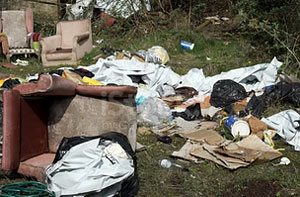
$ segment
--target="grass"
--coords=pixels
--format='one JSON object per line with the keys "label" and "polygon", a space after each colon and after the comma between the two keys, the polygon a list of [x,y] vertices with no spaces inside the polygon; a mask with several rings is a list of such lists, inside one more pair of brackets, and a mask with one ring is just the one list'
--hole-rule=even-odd
{"label": "grass", "polygon": [[[146,151],[137,153],[138,161],[138,169],[140,180],[140,189],[137,196],[247,196],[246,194],[257,190],[256,196],[300,196],[300,176],[299,172],[300,160],[300,155],[282,140],[278,138],[275,140],[276,146],[285,148],[282,154],[291,160],[291,164],[287,166],[273,166],[272,163],[279,163],[278,159],[274,161],[251,166],[233,171],[228,170],[213,163],[208,161],[203,161],[199,164],[187,163],[182,163],[191,169],[188,173],[176,168],[165,169],[159,166],[159,159],[168,158],[174,161],[169,155],[175,150],[179,150],[186,141],[182,138],[174,136],[172,145],[167,145],[156,141],[158,137],[153,134],[144,135],[138,134],[138,141],[147,147]],[[250,45],[248,40],[220,33],[220,39],[209,39],[204,34],[190,30],[181,26],[170,30],[158,30],[153,33],[137,37],[130,34],[123,34],[119,36],[113,36],[106,33],[110,30],[106,30],[101,34],[95,36],[94,40],[99,39],[104,39],[103,44],[99,45],[95,43],[95,47],[91,53],[87,54],[82,61],[82,65],[89,65],[95,63],[92,58],[101,53],[100,47],[107,47],[132,51],[140,50],[141,49],[145,50],[155,45],[163,46],[168,52],[170,57],[170,61],[167,65],[180,74],[185,74],[192,68],[202,68],[206,76],[213,75],[235,68],[249,66],[257,63],[266,62],[270,62],[271,58],[262,51],[257,51]],[[15,69],[0,68],[1,75],[7,75],[11,74],[25,77],[29,74],[33,74],[41,72],[48,72],[56,67],[45,68],[35,59],[31,59],[28,66]],[[28,180],[27,178],[11,173],[6,173],[1,171],[0,176],[1,180],[0,185],[12,182]],[[276,104],[267,109],[264,115],[269,116],[292,106]],[[184,40],[195,43],[195,48],[190,51],[183,50],[180,46],[180,40]],[[264,188],[266,191],[261,191],[256,187],[250,187],[252,183],[258,183],[274,183],[276,187],[269,187]],[[272,191],[270,195],[266,193],[267,190]],[[3,56],[1,61],[5,61]],[[207,57],[212,59],[207,61]]]}
{"label": "grass", "polygon": [[[290,196],[293,191],[297,197],[300,193],[300,179],[298,167],[300,163],[299,158],[299,153],[294,151],[291,146],[287,146],[282,139],[276,139],[276,143],[277,147],[284,147],[283,155],[289,158],[292,163],[288,166],[273,166],[272,163],[279,163],[279,159],[274,161],[261,164],[251,165],[249,167],[243,168],[233,171],[225,169],[208,161],[204,161],[200,164],[180,163],[190,168],[190,172],[184,172],[179,169],[175,168],[166,169],[159,166],[159,159],[166,158],[173,159],[168,157],[174,150],[179,150],[185,140],[178,137],[173,137],[173,145],[167,145],[156,141],[156,136],[152,135],[139,135],[137,140],[149,148],[147,151],[137,153],[138,159],[139,174],[141,181],[141,188],[137,196],[223,196],[231,192],[231,196],[242,196],[238,194],[246,189],[243,184],[249,181],[261,180],[265,182],[271,181],[275,181],[278,187],[277,194],[279,191],[282,196]],[[261,196],[261,191],[257,191],[257,196]]]}

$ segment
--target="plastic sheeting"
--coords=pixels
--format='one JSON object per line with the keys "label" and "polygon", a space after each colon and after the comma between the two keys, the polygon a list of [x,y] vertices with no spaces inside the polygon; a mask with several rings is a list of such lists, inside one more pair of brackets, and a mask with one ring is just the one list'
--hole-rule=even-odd
{"label": "plastic sheeting", "polygon": [[143,5],[141,2],[144,2],[146,8],[149,12],[151,9],[151,5],[149,0],[139,1],[141,0],[96,0],[95,7],[104,10],[104,12],[112,16],[116,17],[120,17],[127,18],[133,14],[141,9],[142,9]]}
{"label": "plastic sheeting", "polygon": [[[277,71],[283,63],[280,63],[275,56],[270,63],[260,64],[248,67],[244,67],[236,69],[231,70],[227,72],[223,72],[220,74],[214,76],[208,77],[199,76],[189,74],[192,70],[186,75],[193,76],[193,78],[189,77],[189,81],[192,82],[192,87],[198,90],[199,94],[207,94],[211,93],[214,84],[219,80],[226,79],[230,79],[234,81],[243,85],[246,91],[257,90],[261,90],[263,87],[274,84],[276,80]],[[201,73],[200,71],[197,72]]]}
{"label": "plastic sheeting", "polygon": [[[95,77],[93,78],[105,84],[113,83],[119,85],[130,85],[137,86],[128,75],[140,76],[147,86],[148,91],[155,91],[158,86],[165,84],[180,87],[186,86],[195,88],[199,93],[199,95],[208,95],[212,92],[213,86],[218,80],[226,79],[230,79],[244,86],[247,91],[256,90],[254,91],[260,90],[266,86],[274,84],[276,80],[277,71],[282,64],[275,58],[269,63],[259,64],[252,66],[235,69],[213,76],[205,77],[202,69],[193,68],[185,75],[181,76],[171,70],[171,68],[160,64],[146,63],[140,62],[136,59],[126,60],[113,60],[99,59],[96,64],[84,68],[94,73]],[[153,96],[153,92],[148,94]]]}
{"label": "plastic sheeting", "polygon": [[97,1],[89,0],[76,0],[76,4],[68,4],[67,6],[67,10],[69,15],[69,20],[76,19],[77,19],[86,15],[90,18],[92,17],[93,11],[94,10],[90,9],[94,7],[100,9],[111,16],[118,17],[127,18],[144,7],[149,11],[151,10],[151,5],[149,0],[143,0],[144,4],[139,0],[95,0]]}
{"label": "plastic sheeting", "polygon": [[129,76],[130,75],[136,76],[140,76],[145,83],[147,84],[149,89],[155,90],[158,86],[166,83],[172,85],[177,84],[180,80],[180,76],[170,69],[170,68],[160,64],[146,63],[141,62],[135,59],[127,60],[111,60],[99,59],[97,63],[93,65],[84,68],[96,74],[93,78],[105,84],[113,83],[119,85],[127,85],[138,86],[132,80]]}
{"label": "plastic sheeting", "polygon": [[55,196],[68,195],[76,195],[99,191],[99,196],[112,196],[116,194],[116,192],[120,191],[122,181],[130,176],[134,173],[134,167],[133,160],[118,143],[115,143],[109,140],[99,141],[102,139],[98,138],[77,145],[73,147],[64,155],[62,159],[51,165],[46,170],[48,190],[55,192]]}
{"label": "plastic sheeting", "polygon": [[276,130],[276,133],[286,140],[289,144],[294,146],[295,151],[300,151],[300,115],[295,111],[290,109],[290,110],[283,111],[267,118],[262,118],[261,120],[267,124],[270,127]]}

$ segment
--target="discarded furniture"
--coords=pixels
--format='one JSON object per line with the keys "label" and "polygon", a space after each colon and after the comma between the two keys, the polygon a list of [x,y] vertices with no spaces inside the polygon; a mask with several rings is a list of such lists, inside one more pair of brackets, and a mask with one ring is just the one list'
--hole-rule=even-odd
{"label": "discarded furniture", "polygon": [[91,22],[87,19],[83,19],[85,20],[63,21],[59,22],[56,27],[56,35],[44,38],[41,40],[42,50],[42,55],[41,53],[42,61],[44,66],[55,66],[67,64],[68,65],[74,65],[78,64],[80,59],[85,55],[83,54],[90,52],[92,48],[92,37]]}
{"label": "discarded furniture", "polygon": [[11,90],[5,90],[3,93],[3,145],[2,170],[12,171],[16,170],[21,174],[35,177],[40,181],[44,181],[44,174],[46,166],[52,163],[56,152],[63,137],[84,136],[96,136],[108,132],[119,132],[127,136],[132,147],[135,151],[136,141],[136,131],[137,125],[135,100],[136,88],[131,86],[93,86],[77,85],[72,81],[53,75],[41,75],[38,81],[18,85]]}
{"label": "discarded furniture", "polygon": [[[40,37],[40,33],[33,33],[33,13],[31,8],[29,8],[25,11],[17,10],[1,11],[1,20],[0,24],[1,30],[0,37],[2,44],[2,51],[6,56],[7,60],[10,61],[10,58],[14,55],[25,55],[26,57],[30,54],[34,54],[38,56],[38,59],[40,59],[40,52],[38,44]],[[34,37],[37,40],[33,40]]]}

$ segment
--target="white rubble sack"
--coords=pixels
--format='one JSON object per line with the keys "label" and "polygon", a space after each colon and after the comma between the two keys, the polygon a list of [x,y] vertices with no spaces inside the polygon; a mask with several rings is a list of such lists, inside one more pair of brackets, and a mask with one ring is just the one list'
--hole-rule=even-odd
{"label": "white rubble sack", "polygon": [[83,196],[90,192],[100,192],[98,196],[112,196],[116,194],[116,192],[120,191],[122,181],[130,176],[134,173],[134,166],[132,158],[128,156],[124,149],[120,145],[109,140],[102,141],[99,144],[100,137],[77,145],[73,147],[64,155],[62,159],[47,167],[46,172],[46,180],[49,190],[54,192],[55,196],[68,195],[79,195]]}
{"label": "white rubble sack", "polygon": [[178,84],[180,80],[180,76],[170,69],[170,68],[160,64],[146,63],[141,62],[135,59],[127,60],[113,60],[99,59],[97,63],[93,65],[86,67],[81,67],[86,69],[95,74],[94,79],[99,81],[105,84],[105,85],[111,83],[119,85],[128,85],[137,86],[128,75],[141,76],[142,80],[147,84],[149,89],[156,90],[157,86],[166,83],[172,85]]}
{"label": "white rubble sack", "polygon": [[205,77],[201,69],[197,69],[195,68],[190,70],[186,75],[182,76],[182,86],[187,85],[187,84],[196,89],[199,93],[199,95],[206,95],[212,92],[213,86],[218,80],[229,79],[241,84],[248,91],[255,90],[253,91],[260,90],[266,86],[274,84],[276,80],[277,71],[283,63],[279,62],[275,56],[270,63],[258,64],[253,66],[240,68],[231,70],[227,72],[223,72],[217,75],[213,76]]}
{"label": "white rubble sack", "polygon": [[300,119],[300,115],[295,111],[290,109],[290,110],[283,111],[267,118],[262,118],[261,120],[267,124],[270,127],[276,130],[276,133],[287,141],[287,143],[293,146],[296,151],[300,151],[300,125],[299,123]]}
{"label": "white rubble sack", "polygon": [[274,57],[271,63],[259,64],[253,66],[234,69],[227,72],[223,72],[214,76],[205,77],[202,69],[193,68],[185,75],[181,76],[171,70],[171,68],[161,64],[147,63],[141,62],[135,59],[127,60],[115,60],[99,59],[97,63],[93,65],[84,68],[96,74],[93,78],[105,84],[113,83],[119,85],[128,85],[137,86],[128,75],[140,76],[141,78],[146,84],[149,90],[155,91],[158,86],[166,84],[173,86],[181,87],[186,86],[195,88],[199,93],[199,95],[209,95],[213,89],[213,85],[219,80],[224,79],[230,79],[244,86],[247,92],[253,90],[255,91],[260,90],[266,86],[274,84],[276,80],[277,71],[282,64]]}

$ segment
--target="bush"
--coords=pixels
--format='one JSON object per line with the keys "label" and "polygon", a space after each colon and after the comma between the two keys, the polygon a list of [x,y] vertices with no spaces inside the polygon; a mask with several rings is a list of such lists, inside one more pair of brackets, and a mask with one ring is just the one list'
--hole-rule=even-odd
{"label": "bush", "polygon": [[242,18],[242,22],[241,29],[243,34],[251,38],[252,44],[258,47],[263,47],[267,53],[277,56],[285,61],[287,67],[292,67],[291,71],[297,69],[296,74],[299,75],[298,71],[300,67],[299,57],[300,55],[299,47],[300,19],[300,4],[299,0],[240,0],[233,3],[237,12]]}

